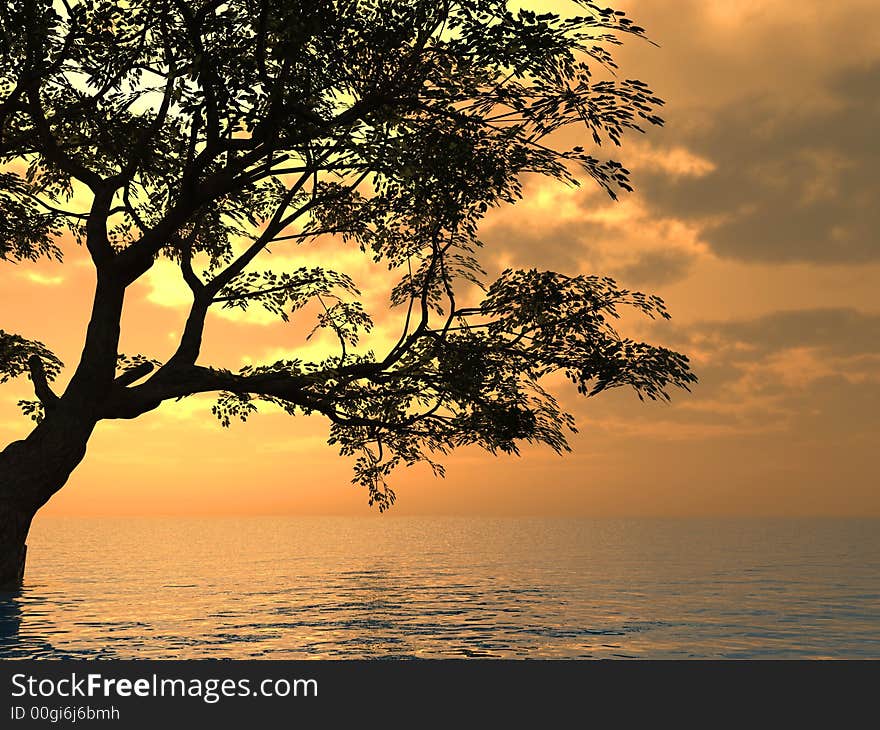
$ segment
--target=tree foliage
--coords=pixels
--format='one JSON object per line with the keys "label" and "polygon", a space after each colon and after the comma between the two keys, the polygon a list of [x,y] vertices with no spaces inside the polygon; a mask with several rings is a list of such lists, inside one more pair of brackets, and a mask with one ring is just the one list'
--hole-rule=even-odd
{"label": "tree foliage", "polygon": [[[461,445],[476,444],[491,452],[516,452],[522,442],[540,442],[562,452],[574,422],[540,383],[547,376],[561,372],[584,396],[627,385],[645,399],[668,398],[669,390],[696,382],[684,355],[623,337],[613,327],[621,306],[666,319],[662,300],[622,288],[607,278],[511,269],[487,286],[479,262],[481,222],[490,210],[522,199],[524,174],[539,174],[571,184],[590,179],[614,198],[631,188],[627,169],[599,153],[603,145],[619,145],[623,134],[659,124],[659,100],[643,82],[620,77],[610,51],[624,36],[645,37],[623,13],[583,0],[571,0],[569,15],[519,8],[502,0],[3,0],[0,87],[0,218],[0,258],[22,260],[61,255],[57,239],[67,231],[88,249],[98,272],[99,292],[110,302],[164,257],[175,262],[192,293],[192,305],[178,348],[160,361],[122,358],[97,333],[88,341],[72,387],[88,380],[96,418],[133,418],[169,399],[205,392],[220,393],[214,413],[225,426],[256,411],[259,402],[271,402],[291,414],[322,414],[330,420],[330,442],[355,459],[355,477],[382,510],[395,500],[385,480],[394,466],[425,461],[442,473],[436,458]],[[198,362],[205,318],[212,308],[258,306],[286,320],[317,310],[314,326],[336,336],[339,352],[319,362],[292,360],[233,369]],[[359,251],[398,276],[387,302],[400,316],[400,339],[385,352],[363,351],[358,343],[374,322],[359,300],[359,285],[348,274],[313,265],[278,271],[260,267],[273,249],[294,252],[328,236]],[[29,367],[36,381],[56,373],[59,363],[42,345],[1,333],[0,372],[15,376]],[[97,306],[91,322],[96,333],[118,325],[118,312]],[[579,129],[585,146],[563,147],[559,131]],[[484,289],[482,302],[462,303],[478,286]],[[87,209],[71,210],[75,195],[91,200]],[[39,402],[48,410],[55,396],[44,389]]]}

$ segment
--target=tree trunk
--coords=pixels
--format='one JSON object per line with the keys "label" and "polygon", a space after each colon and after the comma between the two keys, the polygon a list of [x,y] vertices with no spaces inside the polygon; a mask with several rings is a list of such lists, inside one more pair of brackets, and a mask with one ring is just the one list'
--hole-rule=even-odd
{"label": "tree trunk", "polygon": [[[67,481],[72,472],[85,456],[87,442],[102,413],[102,408],[111,392],[116,368],[120,321],[126,286],[112,274],[99,271],[92,310],[81,359],[63,395],[46,406],[46,416],[24,440],[13,442],[0,453],[0,590],[16,590],[22,585],[28,531],[34,515]],[[106,215],[90,236],[100,235],[105,238]]]}
{"label": "tree trunk", "polygon": [[27,510],[21,510],[17,506],[3,503],[0,507],[0,592],[17,590],[23,583],[27,545],[25,544],[32,517]]}
{"label": "tree trunk", "polygon": [[67,481],[68,477],[85,455],[87,441],[94,427],[94,422],[62,413],[50,413],[26,439],[12,443],[0,453],[0,591],[16,590],[21,587],[24,575],[27,535],[34,515]]}

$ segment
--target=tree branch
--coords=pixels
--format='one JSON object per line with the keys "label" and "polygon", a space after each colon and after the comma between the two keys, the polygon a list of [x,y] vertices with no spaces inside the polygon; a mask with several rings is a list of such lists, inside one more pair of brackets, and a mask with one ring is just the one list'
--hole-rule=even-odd
{"label": "tree branch", "polygon": [[86,246],[96,267],[101,269],[112,261],[116,255],[108,237],[107,222],[111,214],[111,206],[115,191],[111,186],[103,185],[95,190],[95,194],[85,227],[86,231]]}
{"label": "tree branch", "polygon": [[35,85],[28,89],[27,93],[30,111],[42,143],[41,151],[47,159],[56,164],[65,172],[86,185],[95,192],[103,185],[103,179],[97,174],[65,153],[54,136],[44,113],[39,95],[39,90]]}
{"label": "tree branch", "polygon": [[174,90],[174,85],[177,79],[177,70],[174,64],[171,51],[168,47],[167,38],[165,44],[166,62],[169,66],[169,72],[160,106],[155,119],[149,124],[135,144],[131,153],[119,176],[120,180],[128,183],[134,175],[139,165],[143,160],[151,143],[160,131],[168,115]]}
{"label": "tree branch", "polygon": [[122,387],[126,387],[136,382],[149,374],[155,369],[155,365],[150,362],[144,362],[125,371],[114,379],[114,385]]}
{"label": "tree branch", "polygon": [[35,354],[28,358],[28,367],[35,394],[38,399],[46,410],[49,410],[55,406],[59,399],[49,386],[46,372],[41,358]]}

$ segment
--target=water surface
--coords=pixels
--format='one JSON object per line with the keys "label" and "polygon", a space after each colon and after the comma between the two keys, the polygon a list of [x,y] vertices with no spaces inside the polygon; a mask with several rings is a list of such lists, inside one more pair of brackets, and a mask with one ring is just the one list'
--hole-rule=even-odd
{"label": "water surface", "polygon": [[205,658],[447,658],[472,657],[593,658],[880,658],[880,522],[867,520],[651,521],[376,517],[361,518],[133,519],[38,519],[31,533],[26,586],[20,595],[0,597],[0,655],[8,657]]}

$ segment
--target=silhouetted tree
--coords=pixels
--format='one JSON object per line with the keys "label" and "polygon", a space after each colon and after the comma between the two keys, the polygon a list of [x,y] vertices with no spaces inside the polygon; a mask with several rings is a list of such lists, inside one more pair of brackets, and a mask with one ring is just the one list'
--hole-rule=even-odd
{"label": "silhouetted tree", "polygon": [[[220,394],[214,412],[225,426],[269,401],[292,414],[320,414],[330,420],[330,442],[355,459],[355,477],[381,511],[395,501],[385,479],[396,464],[429,461],[461,445],[476,444],[491,452],[516,452],[519,442],[542,442],[562,452],[574,421],[538,383],[549,373],[563,373],[585,395],[629,385],[643,398],[667,398],[667,388],[695,382],[684,355],[619,336],[611,324],[622,305],[667,318],[661,299],[620,288],[609,278],[507,270],[470,306],[459,300],[480,281],[478,224],[489,209],[519,200],[523,172],[569,181],[589,177],[613,196],[629,187],[627,169],[577,148],[560,148],[556,131],[575,124],[594,147],[661,121],[653,111],[662,102],[640,81],[617,79],[608,46],[644,32],[622,14],[585,1],[571,2],[571,15],[509,9],[502,0],[2,0],[0,256],[11,261],[61,256],[59,238],[69,235],[88,249],[96,271],[94,302],[80,360],[62,394],[49,386],[62,364],[41,343],[0,332],[0,370],[3,378],[29,373],[38,400],[21,405],[38,423],[31,433],[0,453],[0,584],[19,584],[32,515],[69,479],[98,420],[136,418],[168,400],[212,391]],[[212,307],[262,306],[283,318],[319,302],[316,326],[336,333],[340,351],[320,362],[282,361],[234,370],[198,362],[205,318]],[[301,246],[322,236],[334,236],[400,275],[389,304],[400,311],[400,339],[384,353],[358,351],[358,335],[372,327],[350,276],[318,266],[275,272],[254,267],[272,248]],[[117,353],[124,293],[162,257],[175,261],[193,296],[177,349],[161,362]]]}

